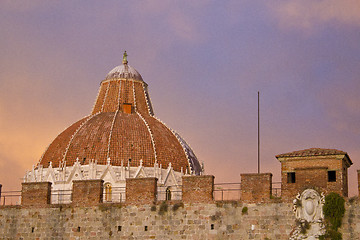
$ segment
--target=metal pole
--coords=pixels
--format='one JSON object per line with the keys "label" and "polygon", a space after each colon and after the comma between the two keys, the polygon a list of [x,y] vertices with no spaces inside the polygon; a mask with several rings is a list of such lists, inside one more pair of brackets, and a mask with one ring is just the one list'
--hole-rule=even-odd
{"label": "metal pole", "polygon": [[258,93],[258,174],[260,174],[260,99],[259,90]]}

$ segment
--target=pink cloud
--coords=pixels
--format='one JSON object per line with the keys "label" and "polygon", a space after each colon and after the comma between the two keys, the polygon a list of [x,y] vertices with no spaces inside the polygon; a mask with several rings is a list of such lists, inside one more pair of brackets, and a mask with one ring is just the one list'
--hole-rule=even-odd
{"label": "pink cloud", "polygon": [[293,0],[289,1],[281,1],[276,4],[271,3],[270,8],[274,11],[281,27],[292,28],[294,27],[302,29],[306,31],[312,31],[315,26],[332,22],[343,24],[350,24],[360,26],[360,2],[357,0],[323,0],[319,1],[307,0]]}

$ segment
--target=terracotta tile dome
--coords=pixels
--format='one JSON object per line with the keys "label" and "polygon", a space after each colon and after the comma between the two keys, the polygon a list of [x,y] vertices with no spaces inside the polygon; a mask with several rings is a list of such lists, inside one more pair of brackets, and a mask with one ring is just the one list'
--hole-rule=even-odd
{"label": "terracotta tile dome", "polygon": [[154,116],[146,84],[139,73],[133,67],[129,66],[125,54],[123,64],[110,71],[102,82],[91,114],[73,124],[57,136],[44,153],[40,160],[40,165],[47,168],[51,163],[54,168],[66,163],[66,166],[72,166],[78,159],[81,164],[87,164],[94,159],[99,164],[107,164],[109,159],[112,165],[117,166],[130,164],[130,166],[139,166],[141,160],[144,167],[153,167],[156,162],[166,169],[170,163],[175,171],[187,171],[193,174],[201,174],[201,167],[193,151],[181,137]]}

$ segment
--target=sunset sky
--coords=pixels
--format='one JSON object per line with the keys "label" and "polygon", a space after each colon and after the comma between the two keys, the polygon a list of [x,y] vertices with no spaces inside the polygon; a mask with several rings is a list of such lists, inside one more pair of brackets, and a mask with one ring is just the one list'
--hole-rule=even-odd
{"label": "sunset sky", "polygon": [[273,181],[280,181],[280,163],[274,158],[277,154],[314,147],[339,149],[347,152],[354,164],[349,168],[350,195],[357,195],[357,181],[356,170],[360,168],[360,0],[334,0],[244,1],[240,0],[208,1],[180,0],[117,1],[48,1],[38,0],[26,1],[0,0],[0,182],[5,190],[19,190],[22,176],[37,163],[45,149],[58,134],[71,124],[90,113],[100,84],[110,70],[121,63],[123,51],[127,50],[129,64],[138,70],[149,86],[149,90],[156,116],[178,132],[192,147],[199,160],[205,164],[206,174],[214,174],[216,182],[240,182],[240,173],[252,173],[257,171],[257,91],[260,91],[261,119],[261,172],[273,172]]}

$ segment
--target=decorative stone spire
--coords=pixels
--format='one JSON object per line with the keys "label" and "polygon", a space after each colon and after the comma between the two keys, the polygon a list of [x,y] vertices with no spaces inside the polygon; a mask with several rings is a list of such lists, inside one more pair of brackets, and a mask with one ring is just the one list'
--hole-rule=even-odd
{"label": "decorative stone spire", "polygon": [[123,61],[121,62],[125,65],[128,64],[127,57],[128,55],[126,51],[125,51],[123,55]]}

